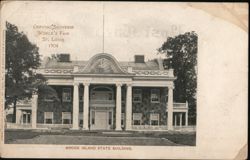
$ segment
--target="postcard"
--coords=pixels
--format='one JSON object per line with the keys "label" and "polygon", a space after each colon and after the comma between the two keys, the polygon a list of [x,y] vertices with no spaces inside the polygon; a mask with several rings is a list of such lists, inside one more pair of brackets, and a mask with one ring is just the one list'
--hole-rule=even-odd
{"label": "postcard", "polygon": [[247,159],[247,123],[248,115],[247,111],[248,79],[248,7],[246,3],[220,3],[122,2],[40,1],[1,1],[1,8],[1,118],[1,157],[8,158],[98,158],[133,159]]}

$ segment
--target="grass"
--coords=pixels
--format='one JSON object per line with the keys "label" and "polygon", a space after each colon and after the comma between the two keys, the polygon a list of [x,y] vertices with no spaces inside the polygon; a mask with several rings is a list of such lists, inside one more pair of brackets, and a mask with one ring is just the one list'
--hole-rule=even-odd
{"label": "grass", "polygon": [[196,144],[196,134],[195,133],[191,134],[165,134],[161,136],[175,143],[184,145],[195,146]]}
{"label": "grass", "polygon": [[102,131],[84,131],[58,130],[16,130],[10,129],[5,131],[5,143],[10,143],[15,140],[22,139],[32,139],[40,135],[55,135],[82,136],[90,136],[115,137],[142,137],[161,138],[165,138],[175,143],[183,145],[195,146],[196,142],[196,133],[194,132],[182,133],[184,132],[173,132],[175,131],[170,132],[166,131],[167,132],[139,132],[135,131],[129,132],[132,134],[119,134],[119,132],[116,133],[118,134],[103,134]]}

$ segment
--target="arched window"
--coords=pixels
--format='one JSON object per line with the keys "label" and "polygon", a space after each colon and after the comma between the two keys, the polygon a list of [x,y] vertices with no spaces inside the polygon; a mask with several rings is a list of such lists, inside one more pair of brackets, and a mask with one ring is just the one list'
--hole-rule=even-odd
{"label": "arched window", "polygon": [[95,100],[96,101],[100,100],[103,101],[103,100],[107,101],[114,100],[114,93],[112,88],[111,87],[101,86],[96,86],[98,87],[94,87],[91,91],[91,100]]}

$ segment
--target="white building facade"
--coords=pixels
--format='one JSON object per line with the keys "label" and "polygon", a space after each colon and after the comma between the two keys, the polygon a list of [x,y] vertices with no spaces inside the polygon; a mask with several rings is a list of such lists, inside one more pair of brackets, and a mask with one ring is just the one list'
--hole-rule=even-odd
{"label": "white building facade", "polygon": [[59,62],[54,60],[46,60],[37,72],[43,74],[47,79],[48,85],[55,89],[59,96],[58,102],[45,98],[41,98],[37,95],[33,95],[30,107],[22,108],[17,106],[17,123],[27,125],[34,129],[37,128],[68,128],[74,130],[114,130],[118,131],[125,130],[172,130],[176,127],[183,127],[188,126],[188,103],[174,103],[173,98],[174,82],[175,78],[172,69],[164,70],[162,60],[144,61],[144,56],[135,56],[135,61],[131,62],[118,62],[111,54],[101,53],[94,56],[88,61],[72,61],[68,60]]}

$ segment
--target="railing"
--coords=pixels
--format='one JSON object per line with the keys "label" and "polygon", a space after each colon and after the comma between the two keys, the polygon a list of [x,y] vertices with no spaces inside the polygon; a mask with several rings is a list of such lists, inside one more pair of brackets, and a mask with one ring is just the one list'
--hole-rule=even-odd
{"label": "railing", "polygon": [[21,100],[17,101],[17,105],[27,105],[31,104],[31,99],[24,99],[26,100]]}
{"label": "railing", "polygon": [[187,108],[187,107],[186,103],[173,103],[173,107],[176,108]]}
{"label": "railing", "polygon": [[[36,128],[39,129],[51,129],[56,128],[60,129],[61,127],[61,129],[66,128],[71,128],[72,126],[72,124],[49,124],[37,123]],[[32,129],[31,123],[27,124],[22,124],[10,123],[6,123],[6,128],[11,129]]]}
{"label": "railing", "polygon": [[[168,130],[168,126],[166,125],[160,125],[156,126],[148,125],[132,125],[132,129],[134,130],[143,131],[164,131]],[[174,131],[186,131],[191,132],[189,131],[194,131],[196,130],[196,126],[188,126],[182,125],[184,126],[173,126]]]}
{"label": "railing", "polygon": [[73,73],[73,69],[38,69],[37,68],[36,73],[45,74],[72,74]]}
{"label": "railing", "polygon": [[138,76],[144,75],[145,76],[165,76],[174,77],[173,72],[173,70],[171,69],[167,70],[132,70],[132,73],[134,73]]}
{"label": "railing", "polygon": [[132,129],[137,130],[167,130],[167,126],[165,125],[154,125],[156,126],[150,125],[132,125]]}
{"label": "railing", "polygon": [[6,128],[11,129],[31,129],[31,124],[30,123],[28,124],[23,124],[11,123],[7,122],[6,124]]}
{"label": "railing", "polygon": [[115,100],[90,100],[90,104],[115,104]]}
{"label": "railing", "polygon": [[115,107],[115,100],[90,100],[90,107]]}
{"label": "railing", "polygon": [[56,128],[71,128],[72,126],[72,124],[49,124],[37,123],[37,128],[45,128],[49,129]]}

